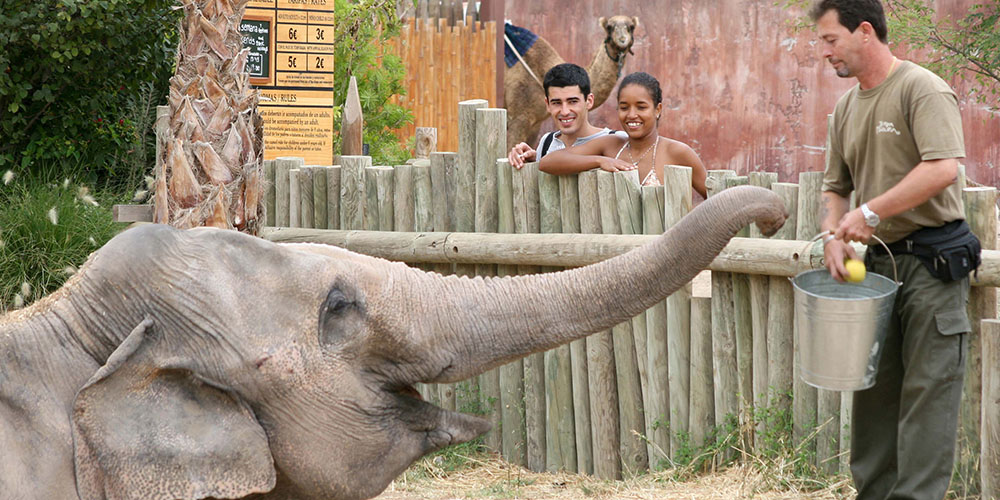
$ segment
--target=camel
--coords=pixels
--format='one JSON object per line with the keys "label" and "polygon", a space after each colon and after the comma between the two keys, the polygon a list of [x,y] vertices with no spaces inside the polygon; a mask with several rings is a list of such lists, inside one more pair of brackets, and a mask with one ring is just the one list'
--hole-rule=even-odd
{"label": "camel", "polygon": [[[521,142],[525,142],[534,147],[541,124],[549,117],[544,104],[545,94],[541,84],[533,78],[525,68],[523,63],[519,62],[506,70],[504,78],[504,102],[508,111],[507,142],[508,149]],[[595,95],[594,108],[600,106],[607,98],[619,79],[627,54],[632,54],[633,34],[639,18],[619,15],[608,18],[602,17],[598,21],[606,34],[606,38],[597,49],[590,65],[586,68],[591,81],[591,92]],[[548,69],[565,61],[544,38],[539,37],[531,48],[520,55],[540,81]]]}

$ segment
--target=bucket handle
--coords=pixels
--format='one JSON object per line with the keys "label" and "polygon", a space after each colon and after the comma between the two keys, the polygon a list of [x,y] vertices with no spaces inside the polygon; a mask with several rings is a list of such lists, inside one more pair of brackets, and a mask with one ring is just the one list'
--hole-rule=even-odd
{"label": "bucket handle", "polygon": [[[897,284],[900,284],[898,277],[898,271],[896,262],[894,256],[888,246],[884,242],[883,240],[873,234],[871,237],[875,239],[886,251],[890,258],[893,266],[894,280]],[[830,231],[822,231],[808,241],[802,252],[799,253],[802,255],[808,255],[808,251],[814,243],[826,235],[831,234]]]}

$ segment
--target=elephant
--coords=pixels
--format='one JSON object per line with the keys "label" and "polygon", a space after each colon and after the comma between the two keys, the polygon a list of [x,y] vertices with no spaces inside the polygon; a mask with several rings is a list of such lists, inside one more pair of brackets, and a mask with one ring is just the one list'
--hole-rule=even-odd
{"label": "elephant", "polygon": [[320,244],[278,244],[230,230],[203,228],[180,230],[154,223],[127,229],[96,251],[59,290],[0,319],[0,493],[13,499],[173,499],[178,498],[361,499],[374,497],[421,455],[473,439],[489,430],[490,424],[480,417],[443,410],[421,399],[413,384],[459,381],[511,361],[611,327],[659,302],[707,267],[738,230],[755,221],[765,234],[773,234],[787,218],[782,200],[766,189],[744,186],[716,194],[651,243],[599,263],[557,273],[497,278],[450,277]]}

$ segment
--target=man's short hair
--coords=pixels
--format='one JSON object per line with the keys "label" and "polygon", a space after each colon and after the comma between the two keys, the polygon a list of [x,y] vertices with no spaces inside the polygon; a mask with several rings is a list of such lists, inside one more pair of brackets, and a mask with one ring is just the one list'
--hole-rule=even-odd
{"label": "man's short hair", "polygon": [[881,0],[820,0],[813,8],[810,13],[811,18],[816,21],[830,10],[837,10],[840,24],[853,33],[861,23],[866,21],[872,25],[878,38],[882,43],[887,43],[887,25]]}
{"label": "man's short hair", "polygon": [[550,87],[563,87],[578,86],[585,98],[590,94],[590,79],[585,69],[575,64],[569,63],[564,63],[554,66],[545,73],[543,81],[543,86],[545,94],[548,99],[548,91]]}

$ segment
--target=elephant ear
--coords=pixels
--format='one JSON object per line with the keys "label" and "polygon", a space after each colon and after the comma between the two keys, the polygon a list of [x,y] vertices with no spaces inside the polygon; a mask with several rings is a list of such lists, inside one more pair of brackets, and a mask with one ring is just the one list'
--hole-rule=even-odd
{"label": "elephant ear", "polygon": [[148,319],[135,328],[77,395],[74,404],[72,421],[77,489],[81,499],[198,499],[207,497],[232,498],[270,491],[275,485],[275,472],[266,434],[247,405],[231,393],[205,381],[176,357],[170,358],[162,335],[156,335],[152,321]]}

